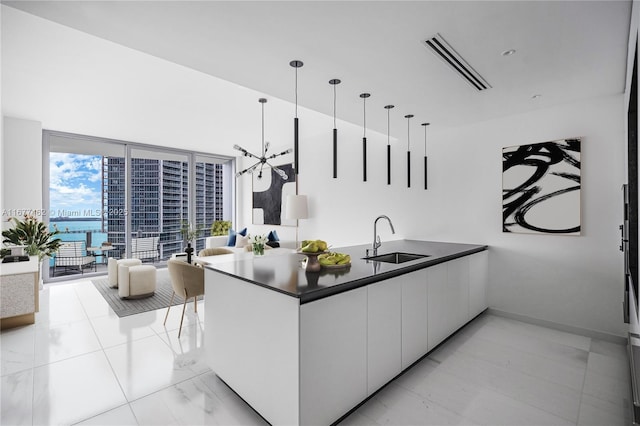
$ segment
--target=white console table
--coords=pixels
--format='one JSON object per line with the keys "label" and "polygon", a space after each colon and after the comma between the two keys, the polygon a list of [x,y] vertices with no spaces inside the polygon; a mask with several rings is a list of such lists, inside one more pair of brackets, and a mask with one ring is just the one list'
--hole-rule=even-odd
{"label": "white console table", "polygon": [[0,329],[8,328],[31,324],[35,323],[35,314],[39,309],[39,291],[38,284],[39,264],[37,256],[31,256],[29,261],[0,264]]}

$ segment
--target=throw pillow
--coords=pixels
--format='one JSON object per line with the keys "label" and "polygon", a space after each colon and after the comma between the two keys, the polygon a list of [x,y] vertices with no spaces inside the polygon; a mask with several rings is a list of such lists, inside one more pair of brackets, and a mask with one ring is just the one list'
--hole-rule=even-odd
{"label": "throw pillow", "polygon": [[249,245],[249,237],[247,236],[242,235],[238,233],[236,236],[236,242],[235,247],[237,248],[241,248],[245,247]]}
{"label": "throw pillow", "polygon": [[229,229],[229,237],[227,242],[227,246],[234,247],[236,246],[236,235],[240,235],[245,236],[247,233],[247,228],[245,227],[244,229],[238,232],[237,232],[233,229]]}
{"label": "throw pillow", "polygon": [[271,242],[279,241],[279,238],[277,233],[276,230],[272,230],[268,235],[268,241]]}

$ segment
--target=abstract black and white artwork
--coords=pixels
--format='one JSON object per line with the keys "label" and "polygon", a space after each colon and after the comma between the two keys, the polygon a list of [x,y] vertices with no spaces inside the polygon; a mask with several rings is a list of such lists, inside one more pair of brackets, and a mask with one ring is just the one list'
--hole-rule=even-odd
{"label": "abstract black and white artwork", "polygon": [[503,232],[516,233],[574,235],[580,235],[581,229],[580,195],[581,189],[581,139],[574,138],[503,148]]}
{"label": "abstract black and white artwork", "polygon": [[296,220],[287,220],[284,216],[285,211],[284,207],[287,196],[296,194],[296,175],[293,170],[293,163],[276,166],[287,174],[288,178],[287,180],[282,179],[274,170],[270,168],[263,173],[260,179],[254,173],[253,180],[253,224],[267,224],[287,226],[296,226]]}

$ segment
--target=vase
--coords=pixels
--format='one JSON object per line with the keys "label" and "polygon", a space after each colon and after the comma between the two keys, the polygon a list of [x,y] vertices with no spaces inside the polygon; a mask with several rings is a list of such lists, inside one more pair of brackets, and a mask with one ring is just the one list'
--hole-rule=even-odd
{"label": "vase", "polygon": [[256,255],[264,255],[264,244],[255,244],[254,242],[253,247],[253,253]]}

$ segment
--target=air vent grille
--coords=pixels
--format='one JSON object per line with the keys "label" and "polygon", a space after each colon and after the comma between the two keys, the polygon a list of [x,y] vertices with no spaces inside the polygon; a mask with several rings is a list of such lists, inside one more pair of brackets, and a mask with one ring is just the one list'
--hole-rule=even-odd
{"label": "air vent grille", "polygon": [[479,91],[482,91],[493,87],[481,76],[448,44],[440,34],[436,34],[436,35],[424,41],[425,45],[438,57],[442,60],[467,82]]}

